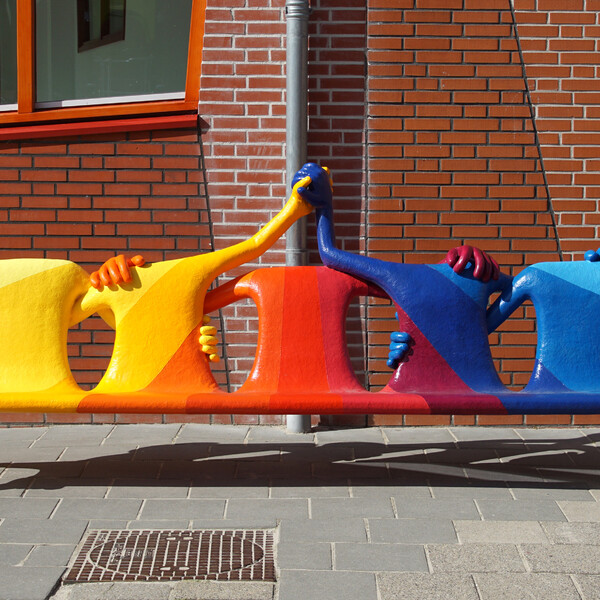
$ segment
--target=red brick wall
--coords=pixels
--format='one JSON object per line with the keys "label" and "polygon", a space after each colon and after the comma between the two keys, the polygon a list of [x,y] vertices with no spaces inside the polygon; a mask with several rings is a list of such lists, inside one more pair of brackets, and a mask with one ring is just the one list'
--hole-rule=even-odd
{"label": "red brick wall", "polygon": [[[382,258],[410,262],[436,262],[455,244],[473,243],[493,253],[506,271],[515,273],[531,262],[560,258],[552,215],[554,211],[564,259],[577,258],[597,240],[600,149],[598,62],[600,0],[571,1],[566,12],[557,0],[514,0],[514,13],[508,0],[368,0],[314,0],[310,26],[309,81],[309,159],[331,166],[334,175],[337,234],[342,247]],[[0,257],[39,256],[70,258],[91,269],[115,252],[142,253],[153,261],[224,247],[252,234],[278,211],[285,197],[285,37],[284,0],[208,0],[200,96],[201,138],[194,130],[0,144]],[[373,391],[390,377],[383,360],[394,313],[385,302],[352,305],[347,326],[354,368]],[[522,387],[530,375],[535,342],[535,317],[530,307],[490,337],[498,367],[506,384]],[[226,351],[217,378],[224,386],[239,387],[252,364],[256,341],[257,315],[250,302],[224,310]],[[70,335],[71,361],[80,382],[88,385],[98,380],[111,352],[112,334],[96,319]],[[572,422],[572,417],[373,417],[370,423],[502,424]],[[255,263],[221,278],[220,282],[254,267],[284,264],[284,240]],[[159,420],[162,416],[94,416],[92,420]],[[235,422],[282,423],[282,417],[235,417]],[[310,261],[318,265],[313,223],[309,218]],[[45,416],[2,416],[3,422],[43,421]],[[232,423],[231,416],[198,417],[193,420]],[[86,415],[49,416],[48,420],[90,420]],[[576,417],[574,423],[600,422],[600,418]]]}

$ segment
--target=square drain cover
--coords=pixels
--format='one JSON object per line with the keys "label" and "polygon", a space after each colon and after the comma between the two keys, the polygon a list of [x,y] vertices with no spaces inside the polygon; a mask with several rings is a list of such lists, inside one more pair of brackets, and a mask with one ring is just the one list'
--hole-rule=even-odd
{"label": "square drain cover", "polygon": [[74,564],[64,579],[65,583],[120,581],[170,581],[187,579],[220,580],[275,581],[275,573],[273,553],[273,532],[269,530],[94,530],[89,532]]}

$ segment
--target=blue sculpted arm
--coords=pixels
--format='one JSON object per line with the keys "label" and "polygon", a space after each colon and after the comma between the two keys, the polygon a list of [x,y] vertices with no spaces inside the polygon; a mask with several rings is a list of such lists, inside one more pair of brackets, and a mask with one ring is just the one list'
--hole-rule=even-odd
{"label": "blue sculpted arm", "polygon": [[307,176],[311,178],[311,183],[306,187],[300,187],[297,191],[306,201],[316,207],[317,235],[320,256],[325,266],[350,274],[354,276],[374,283],[382,287],[389,278],[389,272],[384,261],[345,251],[336,247],[333,218],[331,177],[328,170],[313,163],[307,163],[295,174],[294,184]]}

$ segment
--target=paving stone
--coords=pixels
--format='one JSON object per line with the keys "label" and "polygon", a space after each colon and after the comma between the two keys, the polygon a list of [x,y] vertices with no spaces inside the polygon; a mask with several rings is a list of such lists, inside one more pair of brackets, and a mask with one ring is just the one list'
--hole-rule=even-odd
{"label": "paving stone", "polygon": [[507,442],[510,444],[520,441],[522,439],[513,428],[493,427],[470,427],[453,427],[449,430],[458,442],[482,442],[489,443],[491,447],[499,447]]}
{"label": "paving stone", "polygon": [[533,572],[554,573],[573,573],[600,574],[600,545],[559,545],[555,544],[549,545],[526,544],[521,547],[525,559]]}
{"label": "paving stone", "polygon": [[73,519],[135,519],[142,504],[142,499],[83,499],[67,498],[62,501],[54,515],[56,518]]}
{"label": "paving stone", "polygon": [[574,576],[575,581],[583,593],[583,600],[600,600],[600,575],[586,575],[578,574]]}
{"label": "paving stone", "polygon": [[480,600],[471,576],[459,575],[414,573],[379,573],[377,577],[379,600]]}
{"label": "paving stone", "polygon": [[373,543],[402,543],[415,544],[438,543],[452,543],[457,541],[456,535],[451,520],[428,518],[426,519],[369,519],[368,522],[370,534],[370,538]]}
{"label": "paving stone", "polygon": [[352,445],[339,445],[329,444],[322,446],[317,446],[310,444],[296,444],[282,448],[281,457],[282,462],[294,466],[299,463],[312,462],[323,462],[352,461],[356,458],[355,449]]}
{"label": "paving stone", "polygon": [[247,517],[265,517],[286,518],[308,519],[308,499],[274,499],[232,498],[227,502],[226,519],[243,519]]}
{"label": "paving stone", "polygon": [[178,519],[192,519],[197,518],[218,519],[223,517],[225,506],[225,501],[218,499],[195,499],[191,500],[183,499],[171,499],[167,500],[149,499],[145,503],[139,519],[146,520],[171,520],[174,516]]}
{"label": "paving stone", "polygon": [[0,498],[0,518],[25,518],[34,515],[39,518],[47,518],[53,512],[59,501],[55,499],[19,498]]}
{"label": "paving stone", "polygon": [[420,448],[436,446],[442,444],[454,445],[455,439],[448,428],[420,427],[401,427],[397,428],[383,427],[381,430],[386,441],[391,444],[409,444]]}
{"label": "paving stone", "polygon": [[600,522],[600,502],[563,501],[559,501],[558,505],[568,520],[568,521],[581,522]]}
{"label": "paving stone", "polygon": [[489,574],[477,574],[473,576],[482,600],[497,600],[506,598],[512,600],[580,600],[580,595],[569,576],[546,573],[542,575],[534,574]]}
{"label": "paving stone", "polygon": [[[272,529],[278,527],[278,519],[274,516],[252,516],[242,519],[202,519],[204,518],[192,519],[190,528],[194,529]],[[303,520],[301,522],[307,522]]]}
{"label": "paving stone", "polygon": [[82,481],[76,478],[36,478],[32,483],[25,493],[25,498],[65,498],[69,497],[78,498],[103,498],[106,494],[108,490],[108,486],[106,480],[88,480]]}
{"label": "paving stone", "polygon": [[154,461],[194,461],[204,459],[211,456],[211,448],[216,447],[207,443],[182,443],[178,444],[174,443],[166,445],[146,446],[138,447],[134,452],[133,456],[135,461],[143,461],[147,460]]}
{"label": "paving stone", "polygon": [[0,452],[0,463],[15,463],[15,467],[20,463],[51,463],[56,460],[63,453],[65,446],[55,447],[41,447],[35,446],[31,447],[21,446],[9,446],[3,446]]}
{"label": "paving stone", "polygon": [[235,472],[237,467],[237,463],[233,461],[219,460],[202,460],[200,461],[165,461],[162,465],[158,478],[165,481],[188,479],[199,482],[221,481],[225,478],[234,478]]}
{"label": "paving stone", "polygon": [[485,460],[489,463],[501,462],[500,461],[494,448],[448,448],[444,449],[436,448],[430,448],[425,451],[427,460],[431,463],[436,464],[447,464],[458,465],[475,463],[479,463]]}
{"label": "paving stone", "polygon": [[431,567],[433,572],[460,573],[493,572],[526,572],[523,561],[515,545],[488,544],[444,544],[442,545],[427,545],[426,549]]}
{"label": "paving stone", "polygon": [[474,484],[438,486],[433,486],[431,490],[434,498],[438,500],[446,500],[454,498],[459,499],[468,499],[491,498],[495,500],[512,500],[513,498],[510,490],[504,482],[500,482],[495,485],[480,485]]}
{"label": "paving stone", "polygon": [[364,518],[346,518],[340,515],[339,517],[325,520],[313,519],[303,521],[287,519],[281,519],[279,538],[281,542],[367,542]]}
{"label": "paving stone", "polygon": [[374,497],[372,498],[338,498],[334,499],[326,498],[315,498],[311,500],[311,517],[315,519],[322,519],[335,518],[341,514],[348,517],[372,517],[393,518],[394,514],[390,498],[384,497]]}
{"label": "paving stone", "polygon": [[281,570],[279,584],[279,599],[284,600],[306,600],[310,598],[321,598],[329,600],[375,600],[377,596],[376,582],[374,574],[338,571],[317,571]]}
{"label": "paving stone", "polygon": [[88,521],[88,529],[111,529],[118,530],[127,529],[127,526],[130,521],[128,520],[104,519],[92,519]]}
{"label": "paving stone", "polygon": [[292,466],[280,461],[243,461],[235,463],[231,463],[236,465],[235,474],[236,478],[242,480],[253,479],[251,480],[270,479],[278,479],[289,480],[290,476],[301,479],[306,479],[311,477],[311,467],[310,463],[302,463]]}
{"label": "paving stone", "polygon": [[364,498],[381,497],[388,498],[395,497],[397,501],[404,502],[407,500],[413,500],[431,499],[431,495],[428,485],[419,484],[412,484],[413,479],[407,479],[405,484],[400,483],[397,479],[386,484],[382,484],[376,481],[371,480],[373,484],[365,483],[365,480],[350,480],[350,491],[353,498]]}
{"label": "paving stone", "polygon": [[159,425],[155,424],[122,424],[114,426],[112,430],[104,442],[105,445],[121,444],[125,443],[129,444],[134,443],[139,445],[146,444],[150,444],[155,446],[161,444],[171,444],[179,432],[182,426],[178,424]]}
{"label": "paving stone", "polygon": [[581,489],[566,487],[545,486],[540,488],[528,487],[516,487],[511,490],[517,500],[538,500],[543,499],[556,501],[561,500],[586,501],[595,501],[595,499],[588,489]]}
{"label": "paving stone", "polygon": [[96,446],[83,444],[77,444],[66,448],[60,458],[60,462],[73,462],[94,460],[106,457],[125,462],[132,461],[136,453],[136,448],[135,444],[127,445],[100,445]]}
{"label": "paving stone", "polygon": [[190,492],[190,498],[269,498],[269,480],[260,480],[250,483],[246,480],[238,485],[236,484],[235,480],[231,480],[225,485],[192,485]]}
{"label": "paving stone", "polygon": [[64,570],[64,567],[3,567],[0,571],[0,587],[2,600],[44,600],[53,590],[56,586]]}
{"label": "paving stone", "polygon": [[483,521],[455,520],[454,525],[459,541],[465,544],[469,543],[520,544],[530,543],[541,544],[550,543],[539,522],[531,521]]}
{"label": "paving stone", "polygon": [[349,443],[353,445],[368,444],[384,445],[385,441],[380,429],[378,428],[348,428],[344,429],[337,429],[318,431],[315,433],[316,444],[321,445],[333,443],[338,444],[345,444]]}
{"label": "paving stone", "polygon": [[26,518],[22,519],[5,519],[0,527],[0,542],[38,544],[50,543],[65,544],[79,542],[87,526],[87,522],[83,520],[54,518],[49,520],[45,519]]}
{"label": "paving stone", "polygon": [[199,443],[204,442],[212,444],[242,444],[244,441],[249,431],[249,426],[235,425],[216,425],[194,424],[189,423],[182,426],[173,443]]}
{"label": "paving stone", "polygon": [[266,442],[273,443],[296,444],[305,444],[314,445],[315,441],[315,437],[313,433],[289,433],[285,427],[270,426],[272,427],[250,427],[246,440],[246,444],[262,443]]}
{"label": "paving stone", "polygon": [[543,522],[542,526],[551,542],[557,544],[573,544],[596,545],[600,545],[600,523],[578,522],[559,523],[557,522]]}
{"label": "paving stone", "polygon": [[315,480],[307,479],[303,481],[295,478],[287,482],[284,480],[279,480],[272,482],[273,486],[270,493],[272,498],[347,498],[350,496],[349,492],[348,481],[343,479],[339,480],[328,481],[326,486],[321,480]]}
{"label": "paving stone", "polygon": [[327,570],[332,568],[332,545],[329,543],[317,543],[279,542],[276,548],[276,563],[279,568],[284,569],[323,570]]}
{"label": "paving stone", "polygon": [[536,442],[540,440],[546,441],[549,445],[556,444],[558,440],[582,440],[582,444],[589,443],[590,440],[587,436],[584,430],[567,427],[548,427],[540,428],[528,427],[526,428],[519,428],[515,429],[516,433],[524,440],[535,440]]}
{"label": "paving stone", "polygon": [[335,570],[382,572],[380,571],[413,572],[428,572],[428,566],[423,546],[417,545],[387,543],[383,544],[373,543],[362,544],[354,543],[334,543]]}
{"label": "paving stone", "polygon": [[[126,523],[122,529],[135,530],[165,530],[169,529],[178,530],[184,530],[190,528],[190,520],[186,519],[178,520],[175,518],[170,520],[145,520],[145,519],[130,521]],[[110,529],[121,529],[121,527],[108,527]],[[106,527],[93,527],[96,529],[105,529]]]}
{"label": "paving stone", "polygon": [[227,582],[199,581],[182,581],[174,584],[168,600],[272,600],[275,592],[275,585],[265,582],[239,582],[235,581]]}
{"label": "paving stone", "polygon": [[107,497],[111,499],[116,498],[178,498],[182,499],[187,497],[190,487],[190,480],[171,480],[168,485],[164,480],[150,479],[146,480],[116,479],[110,488]]}
{"label": "paving stone", "polygon": [[489,521],[499,520],[514,521],[520,520],[529,521],[562,521],[566,520],[564,515],[555,502],[546,500],[510,500],[506,501],[502,500],[496,500],[484,498],[476,500],[484,520]]}
{"label": "paving stone", "polygon": [[25,562],[23,566],[30,567],[49,567],[53,566],[60,567],[67,567],[72,556],[77,546],[73,544],[62,545],[52,544],[50,545],[39,545],[35,546]]}
{"label": "paving stone", "polygon": [[388,467],[384,464],[378,463],[368,464],[364,462],[338,462],[334,463],[328,462],[314,462],[312,465],[312,477],[327,481],[334,479],[369,479],[384,480],[389,479],[389,472]]}
{"label": "paving stone", "polygon": [[156,479],[161,469],[162,463],[159,461],[133,461],[108,458],[98,459],[100,460],[91,460],[86,464],[81,476],[82,478],[129,479],[137,479],[141,480]]}
{"label": "paving stone", "polygon": [[75,424],[73,425],[62,425],[50,427],[46,433],[35,442],[34,447],[70,446],[76,444],[82,444],[87,446],[96,445],[100,445],[113,429],[115,425],[107,425],[101,424],[95,425]]}
{"label": "paving stone", "polygon": [[3,428],[1,436],[3,441],[3,446],[8,445],[9,446],[16,442],[27,441],[30,443],[45,435],[49,429],[49,427],[40,426],[40,427],[35,426],[33,427],[15,427]]}
{"label": "paving stone", "polygon": [[115,583],[111,582],[109,583],[83,583],[64,585],[51,597],[51,600],[168,600],[173,587],[171,583],[165,583],[155,582],[147,583],[129,582],[125,583],[119,582]]}
{"label": "paving stone", "polygon": [[479,513],[475,504],[474,500],[464,499],[450,499],[446,500],[426,498],[418,500],[418,503],[408,502],[400,497],[395,498],[398,517],[399,519],[410,518],[430,518],[467,519],[476,519],[480,517]]}
{"label": "paving stone", "polygon": [[0,546],[0,566],[15,566],[21,563],[25,559],[32,549],[34,547],[29,544],[12,544],[2,543]]}

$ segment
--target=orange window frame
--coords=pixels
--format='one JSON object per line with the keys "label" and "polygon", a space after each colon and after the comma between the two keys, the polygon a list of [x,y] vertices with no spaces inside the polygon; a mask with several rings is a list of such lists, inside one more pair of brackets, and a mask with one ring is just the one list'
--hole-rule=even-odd
{"label": "orange window frame", "polygon": [[17,111],[0,112],[0,125],[21,125],[77,120],[81,121],[105,118],[147,116],[170,113],[196,112],[198,103],[202,49],[204,30],[206,0],[193,0],[191,17],[185,90],[185,98],[178,100],[145,101],[116,104],[44,109],[35,109],[35,0],[17,0]]}

